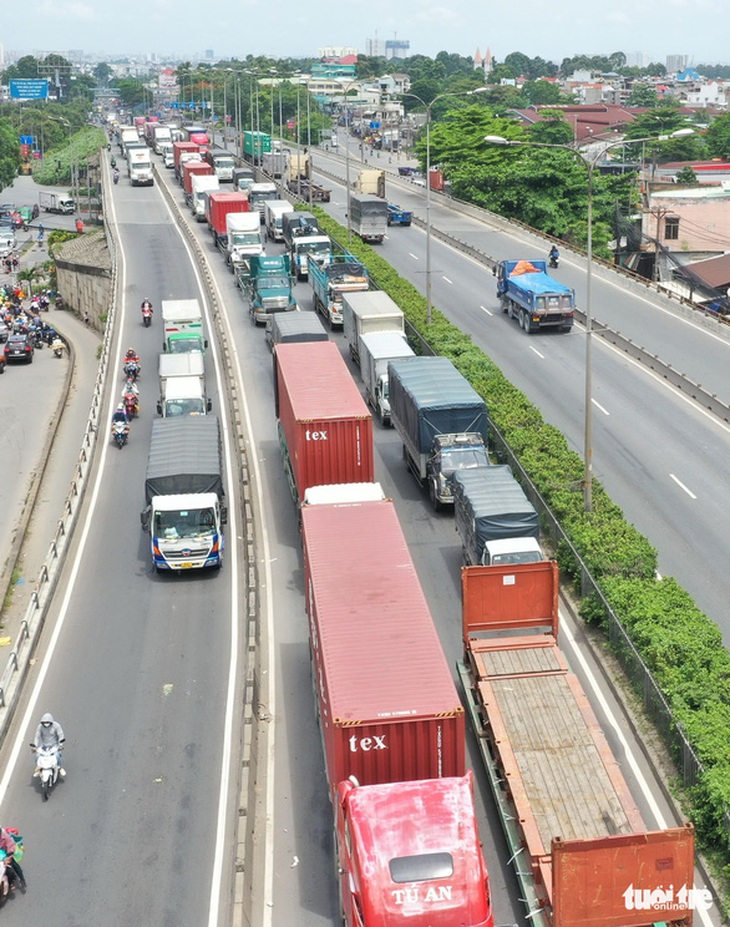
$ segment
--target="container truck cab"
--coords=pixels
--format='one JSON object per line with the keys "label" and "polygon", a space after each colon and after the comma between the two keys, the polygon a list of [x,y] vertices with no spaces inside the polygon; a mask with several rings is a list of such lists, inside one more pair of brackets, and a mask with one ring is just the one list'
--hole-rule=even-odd
{"label": "container truck cab", "polygon": [[440,927],[494,927],[488,875],[481,848],[474,809],[472,771],[463,777],[399,782],[382,785],[359,786],[356,781],[343,781],[336,788],[336,826],[340,897],[344,923],[349,927]]}
{"label": "container truck cab", "polygon": [[250,257],[263,255],[264,249],[258,213],[246,212],[240,213],[227,213],[226,218],[226,260],[231,270],[237,277],[239,287],[250,278]]}
{"label": "container truck cab", "polygon": [[272,314],[297,310],[297,306],[293,291],[289,255],[268,256],[255,255],[250,258],[250,269],[248,285],[249,310],[252,322],[256,324],[265,323]]}
{"label": "container truck cab", "polygon": [[265,222],[267,237],[273,242],[284,241],[283,219],[284,214],[292,211],[292,204],[286,200],[276,199],[265,200],[264,207]]}
{"label": "container truck cab", "polygon": [[214,173],[218,178],[221,183],[232,183],[233,179],[233,172],[235,163],[233,154],[225,149],[212,148],[208,148],[204,155],[204,159],[212,168]]}
{"label": "container truck cab", "polygon": [[530,537],[510,538],[485,542],[481,565],[490,566],[529,563],[536,563],[546,559],[545,555],[536,539]]}
{"label": "container truck cab", "polygon": [[439,434],[434,438],[431,455],[426,464],[427,479],[431,501],[435,510],[446,504],[453,504],[453,478],[456,471],[477,469],[491,466],[482,435],[477,433]]}
{"label": "container truck cab", "polygon": [[275,200],[279,198],[278,191],[275,184],[267,182],[265,183],[255,183],[249,186],[248,191],[249,208],[251,212],[258,211],[261,223],[263,224],[265,220],[265,202],[268,200]]}
{"label": "container truck cab", "polygon": [[248,167],[234,167],[232,174],[232,181],[234,189],[246,193],[251,185],[255,182],[255,177],[253,169]]}

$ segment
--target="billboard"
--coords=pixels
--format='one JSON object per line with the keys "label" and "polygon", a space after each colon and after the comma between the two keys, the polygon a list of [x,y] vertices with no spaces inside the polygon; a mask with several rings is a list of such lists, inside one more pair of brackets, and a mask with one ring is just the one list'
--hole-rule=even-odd
{"label": "billboard", "polygon": [[48,79],[14,79],[9,82],[11,99],[47,99],[49,83]]}

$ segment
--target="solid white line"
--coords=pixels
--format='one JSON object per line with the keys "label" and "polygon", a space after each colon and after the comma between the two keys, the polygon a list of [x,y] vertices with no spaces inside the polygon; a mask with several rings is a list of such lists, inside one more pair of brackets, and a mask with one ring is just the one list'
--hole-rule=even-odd
{"label": "solid white line", "polygon": [[688,496],[694,500],[698,497],[684,484],[677,478],[674,474],[670,473],[669,476]]}
{"label": "solid white line", "polygon": [[482,305],[480,305],[480,309],[490,316],[493,316],[493,313],[488,309]]}
{"label": "solid white line", "polygon": [[596,408],[600,410],[604,415],[609,416],[610,414],[603,406],[594,399],[591,399],[592,403],[596,406]]}
{"label": "solid white line", "polygon": [[421,259],[416,255],[410,252],[409,251],[409,256],[410,256],[415,260],[417,261]]}
{"label": "solid white line", "polygon": [[448,277],[444,276],[443,275],[442,279],[449,284],[453,285],[453,282]]}
{"label": "solid white line", "polygon": [[535,346],[530,345],[530,350],[534,352],[536,355],[542,359],[544,359],[545,356],[534,347]]}

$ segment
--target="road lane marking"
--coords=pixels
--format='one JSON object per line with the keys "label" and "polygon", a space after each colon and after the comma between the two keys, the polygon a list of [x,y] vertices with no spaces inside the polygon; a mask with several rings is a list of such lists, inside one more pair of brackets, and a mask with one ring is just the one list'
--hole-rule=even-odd
{"label": "road lane marking", "polygon": [[609,416],[610,414],[603,406],[594,399],[591,399],[592,404],[596,406],[597,409],[601,411],[604,415]]}
{"label": "road lane marking", "polygon": [[409,256],[413,258],[413,259],[417,261],[421,259],[416,255],[410,252],[409,251]]}
{"label": "road lane marking", "polygon": [[443,275],[442,279],[449,284],[453,285],[453,282],[448,277],[444,276]]}
{"label": "road lane marking", "polygon": [[537,350],[534,346],[530,345],[530,350],[534,352],[536,355],[542,359],[546,358],[545,357],[541,352]]}
{"label": "road lane marking", "polygon": [[480,309],[490,316],[493,316],[493,313],[483,305],[480,305]]}
{"label": "road lane marking", "polygon": [[688,496],[694,500],[696,500],[697,496],[681,481],[674,474],[670,473],[670,477]]}

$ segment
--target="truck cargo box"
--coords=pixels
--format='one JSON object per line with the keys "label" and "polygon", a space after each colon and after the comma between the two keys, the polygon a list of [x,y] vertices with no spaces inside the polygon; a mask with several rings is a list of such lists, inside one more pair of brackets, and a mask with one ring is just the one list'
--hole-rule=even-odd
{"label": "truck cargo box", "polygon": [[276,411],[283,456],[293,493],[300,503],[308,486],[332,483],[371,482],[374,477],[373,425],[370,413],[335,344],[329,341],[279,344],[274,349]]}
{"label": "truck cargo box", "polygon": [[187,196],[192,195],[192,177],[196,175],[205,176],[213,175],[213,171],[209,164],[203,161],[186,161],[181,166],[181,178],[184,191]]}
{"label": "truck cargo box", "polygon": [[400,433],[400,423],[419,453],[429,453],[436,435],[458,433],[476,433],[482,435],[486,444],[488,427],[487,408],[483,400],[447,358],[438,356],[419,356],[392,361],[389,365],[389,387],[392,418]]}
{"label": "truck cargo box", "polygon": [[218,418],[212,414],[199,417],[153,419],[145,487],[146,504],[149,504],[154,496],[194,493],[215,493],[220,499],[223,495],[220,435]]}
{"label": "truck cargo box", "polygon": [[312,505],[301,508],[305,577],[305,587],[314,675],[330,789],[353,774],[362,785],[463,775],[465,764],[464,713],[392,501]]}
{"label": "truck cargo box", "polygon": [[368,290],[358,292],[344,293],[342,298],[343,332],[353,360],[359,364],[359,339],[362,335],[372,332],[389,331],[404,332],[404,315],[401,309],[389,295],[379,290]]}

